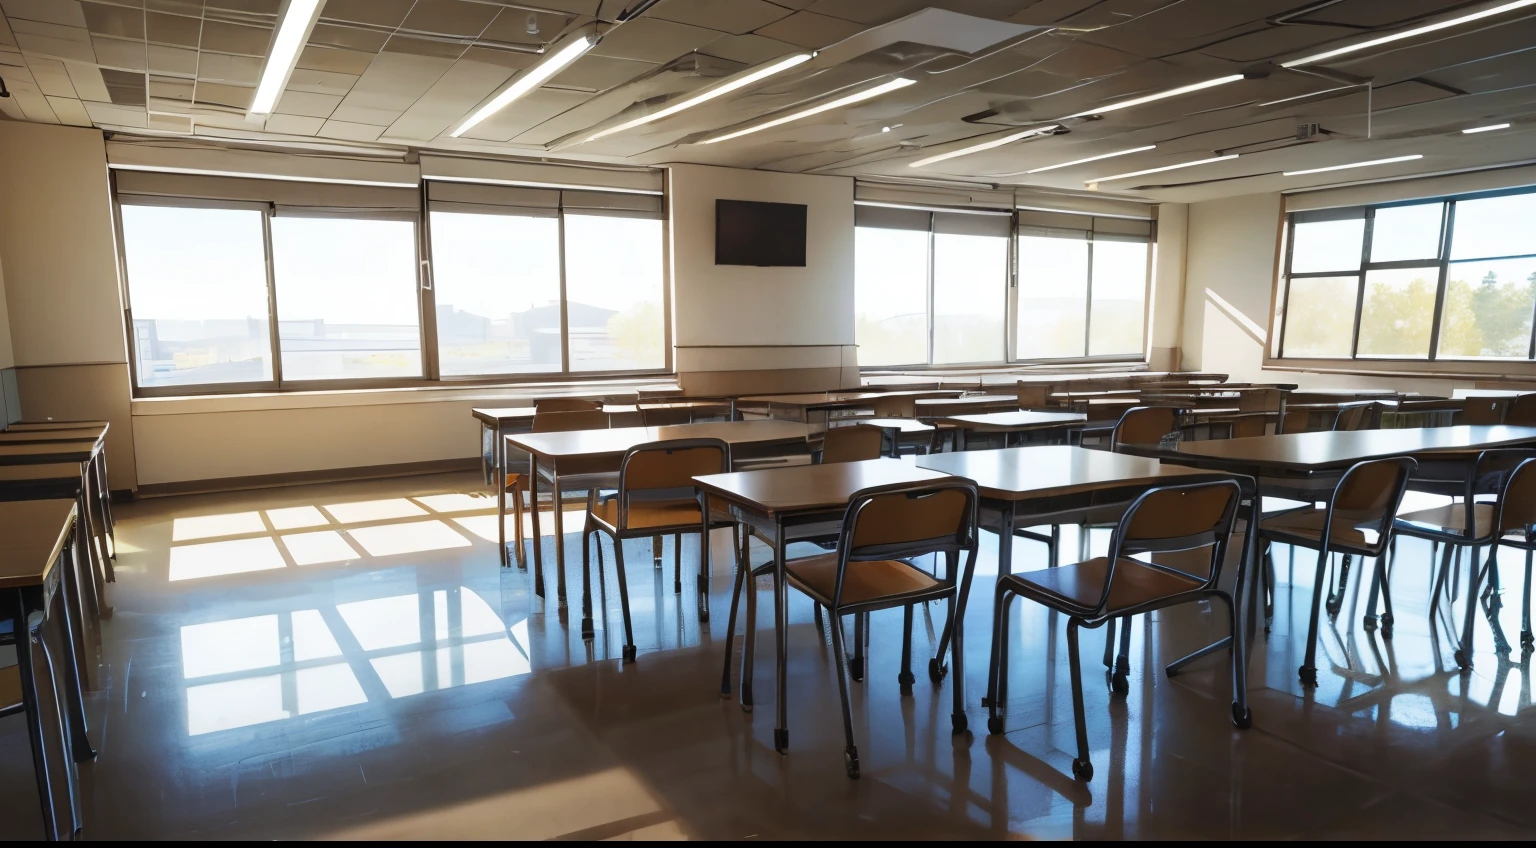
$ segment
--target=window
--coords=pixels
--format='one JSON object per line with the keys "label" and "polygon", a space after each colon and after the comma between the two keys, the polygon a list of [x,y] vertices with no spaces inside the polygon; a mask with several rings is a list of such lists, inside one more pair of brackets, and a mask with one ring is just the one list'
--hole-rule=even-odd
{"label": "window", "polygon": [[1019,212],[1018,249],[1018,291],[1015,302],[1015,358],[1022,360],[1095,357],[1140,357],[1144,351],[1147,289],[1152,231],[1151,221],[1044,212]]}
{"label": "window", "polygon": [[1290,215],[1280,314],[1282,358],[1432,359],[1531,359],[1532,329],[1536,308],[1536,235],[1528,223],[1536,213],[1536,193],[1525,192],[1412,202],[1384,206],[1298,212]]}
{"label": "window", "polygon": [[435,379],[498,378],[524,375],[664,370],[669,364],[662,197],[658,195],[428,182],[426,210],[417,188],[310,183],[116,170],[136,387],[146,395],[413,384]]}
{"label": "window", "polygon": [[1008,293],[1008,215],[997,213],[935,211],[859,204],[855,218],[855,332],[860,366],[889,366],[1001,362],[1006,350],[1005,317]]}

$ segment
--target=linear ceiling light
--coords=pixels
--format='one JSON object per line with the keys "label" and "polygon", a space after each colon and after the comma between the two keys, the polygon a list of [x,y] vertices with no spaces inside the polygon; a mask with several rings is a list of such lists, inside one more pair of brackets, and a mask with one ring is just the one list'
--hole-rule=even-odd
{"label": "linear ceiling light", "polygon": [[1512,125],[1508,122],[1465,129],[1460,132],[1463,134],[1472,134],[1503,129],[1510,127]]}
{"label": "linear ceiling light", "polygon": [[1347,169],[1380,165],[1417,160],[1423,158],[1421,154],[1410,155],[1324,167],[1294,171],[1283,172],[1283,176],[1296,176]]}
{"label": "linear ceiling light", "polygon": [[800,53],[782,59],[767,66],[736,77],[659,111],[594,133],[585,140],[591,141],[661,119],[754,84],[768,77],[789,69],[813,58],[812,53]]}
{"label": "linear ceiling light", "polygon": [[1089,185],[1167,171],[1230,160],[1238,158],[1238,154],[1229,154],[1220,156],[1178,164],[1165,166],[1094,179],[1085,182]]}
{"label": "linear ceiling light", "polygon": [[710,144],[732,139],[762,130],[778,126],[827,111],[869,99],[914,84],[914,80],[898,78],[872,88],[831,101],[793,114],[729,133],[704,140],[703,144]]}
{"label": "linear ceiling light", "polygon": [[999,137],[983,143],[929,157],[909,163],[909,167],[919,167],[957,157],[998,147],[1026,138],[1045,134],[1059,129],[1058,125],[1053,124],[1045,127],[1040,127]]}
{"label": "linear ceiling light", "polygon": [[1321,61],[1385,44],[1457,26],[1494,16],[1510,11],[1536,5],[1536,0],[1517,0],[1456,18],[1449,19],[1353,44],[1283,63],[1282,67],[1288,68]]}
{"label": "linear ceiling light", "polygon": [[451,136],[456,138],[538,87],[595,46],[598,40],[594,33],[586,33],[555,49],[551,49],[541,60],[518,75],[509,85],[452,131]]}
{"label": "linear ceiling light", "polygon": [[247,115],[262,116],[271,114],[294,69],[300,50],[306,42],[324,4],[324,0],[291,0],[284,11]]}
{"label": "linear ceiling light", "polygon": [[1098,115],[1214,87],[1245,79],[1242,74],[1221,77],[1141,97],[1097,107],[1066,116],[1062,120]]}
{"label": "linear ceiling light", "polygon": [[1033,174],[1086,163],[1155,149],[1156,145],[1147,145],[1145,146],[1099,155],[1029,170],[1024,173]]}

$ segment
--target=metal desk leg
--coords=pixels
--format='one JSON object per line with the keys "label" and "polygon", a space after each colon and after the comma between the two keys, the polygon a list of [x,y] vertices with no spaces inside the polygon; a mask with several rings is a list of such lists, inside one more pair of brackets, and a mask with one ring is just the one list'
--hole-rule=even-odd
{"label": "metal desk leg", "polygon": [[[974,573],[976,558],[973,556],[968,559],[961,577],[959,588],[959,597],[943,629],[934,657],[929,662],[929,678],[936,683],[942,680],[948,673],[948,668],[944,661],[954,636],[957,623],[963,619]],[[1006,528],[1011,528],[1014,519],[1015,507],[1010,502],[1003,510],[1002,524]],[[1011,539],[1006,530],[1000,536],[1000,553],[1005,539]]]}
{"label": "metal desk leg", "polygon": [[1249,659],[1248,648],[1256,621],[1262,616],[1263,603],[1257,591],[1247,592],[1250,587],[1257,590],[1262,581],[1256,579],[1255,569],[1260,567],[1258,541],[1262,499],[1256,487],[1252,495],[1248,523],[1245,532],[1243,553],[1238,564],[1238,572],[1232,598],[1234,609],[1232,638],[1234,642],[1231,654],[1233,690],[1232,717],[1234,724],[1241,729],[1251,726],[1251,711],[1248,706],[1247,669]]}
{"label": "metal desk leg", "polygon": [[774,749],[782,754],[787,752],[788,740],[787,715],[787,583],[785,573],[785,530],[781,520],[776,525],[776,537],[774,541],[774,586],[776,657],[776,722],[774,734]]}
{"label": "metal desk leg", "polygon": [[532,537],[534,577],[534,593],[540,598],[546,598],[543,574],[542,539],[539,503],[538,498],[538,483],[539,477],[537,456],[530,452],[529,469],[529,485],[532,514]]}
{"label": "metal desk leg", "polygon": [[498,427],[496,442],[492,452],[493,472],[495,479],[492,484],[497,506],[497,521],[499,564],[507,568],[510,564],[506,541],[505,523],[506,515],[506,496],[505,445]]}
{"label": "metal desk leg", "polygon": [[567,609],[567,598],[564,559],[564,544],[562,491],[558,463],[553,463],[552,468],[552,500],[554,540],[554,565],[557,587],[557,606],[560,611]]}
{"label": "metal desk leg", "polygon": [[[710,545],[710,513],[709,498],[707,493],[701,495],[701,523],[699,572],[697,586],[699,596],[698,613],[701,624],[709,622],[709,599],[711,566]],[[680,541],[680,537],[675,541]]]}
{"label": "metal desk leg", "polygon": [[[13,624],[13,632],[16,636],[16,650],[21,684],[23,708],[27,719],[28,732],[46,836],[54,842],[66,837],[59,832],[54,803],[51,771],[48,764],[46,730],[39,700],[33,650],[33,637],[32,623],[29,618],[29,607],[34,605],[41,593],[36,587],[10,590],[4,604]],[[61,739],[67,736],[64,727],[58,726],[57,731]],[[35,601],[28,604],[29,596]]]}
{"label": "metal desk leg", "polygon": [[[1012,573],[1013,528],[1016,520],[1015,507],[1011,502],[1002,511],[998,529],[999,539],[998,570],[998,581]],[[997,701],[1000,706],[1008,702],[1009,656],[1009,640],[1005,639],[999,647],[998,662]],[[1003,614],[1011,614],[1012,604],[1004,605]]]}
{"label": "metal desk leg", "polygon": [[[57,567],[61,568],[61,586],[57,596],[62,605],[63,650],[65,654],[66,678],[65,708],[69,726],[69,736],[74,762],[82,762],[95,758],[96,752],[89,741],[83,703],[84,655],[81,631],[82,627],[78,575],[75,563],[75,548],[72,537],[62,552]],[[77,526],[71,537],[79,534]]]}

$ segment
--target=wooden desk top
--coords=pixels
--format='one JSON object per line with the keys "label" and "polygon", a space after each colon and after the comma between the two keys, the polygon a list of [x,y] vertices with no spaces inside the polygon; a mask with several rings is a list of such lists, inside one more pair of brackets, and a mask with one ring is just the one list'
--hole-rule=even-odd
{"label": "wooden desk top", "polygon": [[109,421],[61,421],[21,422],[12,424],[7,427],[5,432],[17,432],[41,430],[75,429],[79,428],[104,430],[109,428]]}
{"label": "wooden desk top", "polygon": [[1177,451],[1168,453],[1170,461],[1178,461],[1179,456],[1258,466],[1299,470],[1346,466],[1362,460],[1392,456],[1442,452],[1451,453],[1536,443],[1536,428],[1499,425],[1350,431],[1325,431],[1182,443]]}
{"label": "wooden desk top", "polygon": [[936,397],[958,397],[962,392],[958,389],[926,389],[924,390],[864,391],[743,396],[738,399],[738,403],[775,405],[815,409],[859,405],[886,398],[899,397],[931,398]]}
{"label": "wooden desk top", "polygon": [[42,585],[50,569],[60,556],[75,518],[75,501],[66,499],[0,502],[0,588],[18,588]]}
{"label": "wooden desk top", "polygon": [[0,443],[8,444],[38,442],[52,442],[98,440],[105,438],[105,428],[76,428],[70,429],[19,431],[0,431]]}
{"label": "wooden desk top", "polygon": [[821,513],[844,509],[854,493],[869,487],[902,483],[914,483],[946,479],[950,475],[921,468],[899,459],[882,458],[855,462],[818,464],[699,476],[693,479],[710,495],[770,516],[786,513]]}
{"label": "wooden desk top", "polygon": [[535,408],[531,406],[524,407],[490,408],[472,408],[471,413],[473,417],[491,426],[500,426],[505,424],[526,421],[530,423],[535,413]]}
{"label": "wooden desk top", "polygon": [[1065,412],[1005,411],[968,415],[951,416],[941,419],[945,423],[964,429],[982,432],[1006,432],[1069,427],[1082,424],[1086,419],[1085,414]]}
{"label": "wooden desk top", "polygon": [[934,454],[914,458],[918,466],[974,480],[983,498],[1016,501],[1064,495],[1105,488],[1177,482],[1191,476],[1211,477],[1211,473],[1161,462],[1152,458],[1070,446],[1033,446],[996,450],[968,451]]}
{"label": "wooden desk top", "polygon": [[805,441],[809,434],[809,427],[803,423],[774,420],[732,421],[645,427],[635,427],[507,435],[508,443],[538,456],[552,458],[622,454],[634,446],[651,442],[703,438],[720,439],[731,445]]}
{"label": "wooden desk top", "polygon": [[878,427],[889,430],[895,430],[902,433],[927,432],[936,429],[933,425],[921,422],[915,419],[895,418],[870,418],[868,419],[852,419],[851,423]]}
{"label": "wooden desk top", "polygon": [[102,443],[95,439],[63,442],[21,443],[0,443],[0,465],[86,462],[93,458]]}
{"label": "wooden desk top", "polygon": [[46,464],[11,465],[0,465],[0,487],[7,487],[54,483],[72,483],[78,486],[82,479],[82,468],[80,463],[48,463]]}
{"label": "wooden desk top", "polygon": [[915,401],[916,406],[947,406],[958,405],[967,406],[976,405],[1017,404],[1017,396],[1012,394],[1005,395],[999,394],[989,394],[985,395],[975,395],[967,397],[939,398],[923,398]]}

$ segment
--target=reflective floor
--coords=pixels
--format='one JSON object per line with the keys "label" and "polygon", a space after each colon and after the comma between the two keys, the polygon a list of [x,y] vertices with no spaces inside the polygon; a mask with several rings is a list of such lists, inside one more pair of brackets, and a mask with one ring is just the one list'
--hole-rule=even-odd
{"label": "reflective floor", "polygon": [[[1196,604],[1134,622],[1130,694],[1112,696],[1100,665],[1104,631],[1086,631],[1082,650],[1095,778],[1085,786],[1069,777],[1074,738],[1063,620],[1017,603],[1006,734],[987,737],[981,703],[996,539],[986,536],[969,620],[966,671],[973,736],[950,736],[949,683],[935,688],[923,675],[943,610],[919,612],[914,647],[919,682],[911,698],[899,696],[900,612],[875,614],[867,681],[851,686],[863,779],[847,780],[829,633],[817,628],[804,598],[791,597],[789,755],[772,750],[772,619],[764,581],[755,714],[718,695],[730,581],[728,533],[714,538],[713,621],[701,628],[695,610],[697,542],[684,539],[683,595],[672,594],[672,541],[657,572],[646,540],[626,547],[639,662],[620,667],[621,634],[611,552],[596,641],[586,645],[549,604],[532,598],[530,573],[497,567],[492,506],[473,473],[143,501],[120,508],[115,615],[104,624],[102,690],[90,696],[89,713],[100,759],[83,768],[85,838],[988,838],[1473,837],[1528,836],[1535,830],[1536,712],[1531,709],[1530,659],[1518,654],[1523,561],[1505,554],[1502,623],[1517,653],[1501,658],[1480,614],[1475,670],[1458,674],[1445,633],[1430,635],[1428,544],[1403,539],[1393,583],[1398,625],[1390,642],[1360,628],[1366,598],[1356,570],[1339,618],[1323,630],[1316,691],[1297,685],[1315,557],[1278,548],[1275,628],[1253,651],[1251,730],[1231,727],[1226,654],[1212,657],[1170,680],[1161,665],[1225,633],[1223,610]],[[42,833],[21,718],[0,719],[0,839],[36,838]],[[1044,567],[1041,546],[1020,540],[1015,555],[1022,569]],[[580,544],[574,531],[567,541],[569,583],[579,591]]]}

